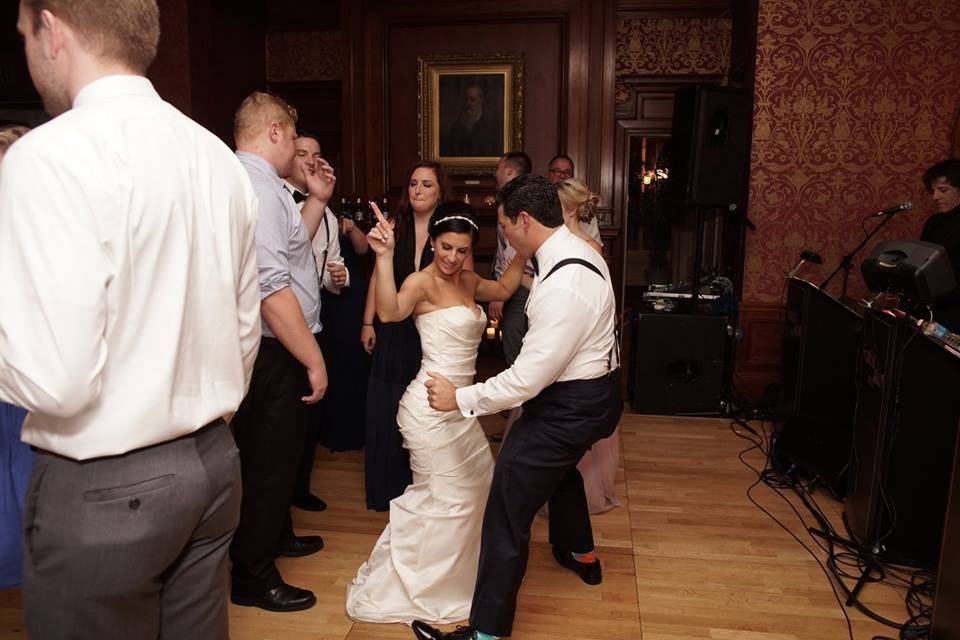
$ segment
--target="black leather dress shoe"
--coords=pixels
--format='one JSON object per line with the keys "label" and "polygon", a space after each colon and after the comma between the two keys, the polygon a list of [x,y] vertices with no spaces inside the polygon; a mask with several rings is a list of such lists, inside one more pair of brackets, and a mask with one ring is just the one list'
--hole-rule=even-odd
{"label": "black leather dress shoe", "polygon": [[281,585],[262,594],[247,594],[235,589],[231,591],[231,602],[240,606],[252,606],[275,612],[290,612],[308,609],[316,604],[316,596],[310,591],[291,586],[283,582]]}
{"label": "black leather dress shoe", "polygon": [[327,506],[326,502],[317,496],[310,494],[306,494],[308,495],[299,497],[294,500],[293,505],[297,508],[304,510],[317,512],[326,510]]}
{"label": "black leather dress shoe", "polygon": [[296,536],[282,544],[278,552],[278,556],[293,557],[299,557],[309,555],[319,551],[324,548],[324,542],[321,536]]}
{"label": "black leather dress shoe", "polygon": [[415,637],[419,640],[472,640],[474,637],[474,630],[469,626],[458,626],[453,632],[444,632],[429,625],[419,620],[414,620],[411,626]]}
{"label": "black leather dress shoe", "polygon": [[602,581],[601,563],[598,559],[591,563],[584,563],[577,560],[568,552],[562,550],[557,547],[553,547],[553,554],[558,563],[562,566],[574,571],[586,584],[593,585],[599,585]]}

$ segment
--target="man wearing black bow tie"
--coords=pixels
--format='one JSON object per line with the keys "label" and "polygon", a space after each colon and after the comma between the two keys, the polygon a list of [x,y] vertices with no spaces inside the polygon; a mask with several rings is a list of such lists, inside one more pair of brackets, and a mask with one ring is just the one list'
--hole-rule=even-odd
{"label": "man wearing black bow tie", "polygon": [[[349,273],[341,256],[338,221],[331,209],[326,206],[323,218],[312,241],[312,246],[322,289],[329,293],[339,295],[341,289],[349,284]],[[319,433],[319,419],[322,414],[319,403],[311,411],[307,427],[307,435],[299,470],[293,503],[295,507],[310,511],[324,511],[327,505],[323,499],[311,493],[310,483]],[[314,172],[322,159],[319,141],[315,136],[301,131],[295,141],[296,158],[289,176],[284,179],[284,188],[291,193],[298,208],[302,210],[309,195],[306,172]]]}

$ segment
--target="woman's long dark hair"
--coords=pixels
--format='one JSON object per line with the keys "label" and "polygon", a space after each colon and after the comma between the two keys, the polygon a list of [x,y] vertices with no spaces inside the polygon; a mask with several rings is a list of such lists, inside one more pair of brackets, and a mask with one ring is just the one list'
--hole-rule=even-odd
{"label": "woman's long dark hair", "polygon": [[413,212],[409,197],[409,184],[413,174],[418,168],[429,168],[434,172],[438,189],[438,205],[446,200],[448,184],[446,173],[440,163],[429,161],[422,161],[411,165],[406,174],[402,190],[400,205],[391,216],[395,221],[396,249],[394,255],[394,273],[398,289],[406,277],[415,270],[413,263],[416,254]]}
{"label": "woman's long dark hair", "polygon": [[440,204],[431,216],[428,231],[431,238],[435,239],[444,233],[449,232],[470,234],[472,245],[476,244],[479,234],[475,212],[471,206],[461,201],[447,201]]}
{"label": "woman's long dark hair", "polygon": [[396,229],[405,226],[402,224],[408,217],[412,217],[413,211],[409,196],[409,186],[413,173],[418,169],[423,168],[427,168],[433,171],[438,188],[438,204],[448,200],[448,181],[446,173],[443,167],[440,163],[432,161],[420,161],[411,165],[406,173],[404,182],[402,186],[400,204],[396,210]]}

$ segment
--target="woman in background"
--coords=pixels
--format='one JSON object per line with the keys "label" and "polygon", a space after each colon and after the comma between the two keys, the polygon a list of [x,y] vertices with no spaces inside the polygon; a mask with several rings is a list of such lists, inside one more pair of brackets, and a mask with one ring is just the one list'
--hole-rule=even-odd
{"label": "woman in background", "polygon": [[362,344],[357,344],[356,335],[362,326],[369,274],[365,256],[368,251],[366,236],[350,217],[341,217],[339,222],[341,256],[350,275],[350,286],[340,290],[339,294],[331,294],[324,290],[321,308],[322,322],[326,336],[325,355],[328,371],[333,371],[323,405],[323,419],[320,426],[320,441],[331,451],[357,450],[364,447],[366,394],[370,370],[370,359]]}
{"label": "woman in background", "polygon": [[[396,420],[400,399],[411,380],[416,376],[421,360],[420,338],[412,317],[396,322],[381,323],[375,320],[375,274],[370,281],[361,331],[361,341],[367,352],[373,355],[367,390],[365,464],[367,508],[379,511],[388,510],[390,501],[401,495],[412,480],[409,459]],[[400,206],[390,215],[389,222],[395,234],[396,246],[393,257],[393,269],[395,284],[398,290],[407,276],[428,266],[434,260],[428,232],[429,219],[436,207],[447,198],[447,178],[442,166],[435,162],[417,162],[408,171]]]}
{"label": "woman in background", "polygon": [[[21,427],[27,411],[0,401],[0,467],[3,471],[0,481],[0,589],[19,585],[22,579],[21,524],[26,489],[33,464],[34,455],[31,448],[20,441]],[[3,157],[11,145],[28,131],[27,127],[17,126],[0,127],[0,166]]]}
{"label": "woman in background", "polygon": [[598,252],[602,252],[602,242],[596,217],[596,208],[600,198],[588,189],[584,183],[574,177],[557,183],[557,189],[563,211],[565,225],[573,234],[587,242]]}
{"label": "woman in background", "polygon": [[[611,436],[599,441],[587,452],[578,465],[578,469],[582,475],[590,513],[598,513],[606,511],[620,504],[615,495],[615,481],[620,459],[619,436],[619,427]],[[565,225],[576,235],[592,246],[598,252],[602,252],[602,244],[596,217],[596,209],[600,198],[592,192],[581,181],[572,178],[556,184],[562,208]]]}

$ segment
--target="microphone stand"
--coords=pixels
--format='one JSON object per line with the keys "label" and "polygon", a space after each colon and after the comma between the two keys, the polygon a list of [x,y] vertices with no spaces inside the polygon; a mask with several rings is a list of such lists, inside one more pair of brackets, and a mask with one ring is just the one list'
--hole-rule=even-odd
{"label": "microphone stand", "polygon": [[876,225],[872,229],[855,248],[843,257],[840,263],[836,268],[819,286],[820,290],[825,290],[828,285],[837,274],[842,270],[844,271],[843,276],[841,294],[838,299],[846,298],[849,274],[853,266],[852,261],[853,257],[860,252],[867,243],[894,217],[895,213],[888,214],[881,223]]}

